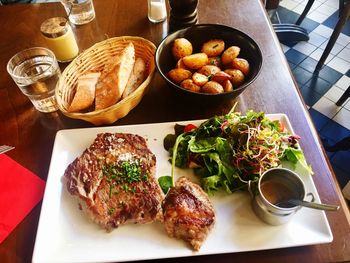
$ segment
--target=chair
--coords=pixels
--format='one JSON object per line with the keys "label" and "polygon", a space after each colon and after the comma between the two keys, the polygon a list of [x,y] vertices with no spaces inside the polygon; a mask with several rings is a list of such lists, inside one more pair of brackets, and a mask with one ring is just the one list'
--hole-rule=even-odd
{"label": "chair", "polygon": [[[308,0],[308,1],[302,13],[297,20],[295,24],[289,24],[285,23],[273,24],[273,27],[276,34],[280,42],[284,44],[292,43],[302,41],[308,41],[309,39],[308,33],[307,30],[300,26],[300,25],[310,10],[315,0]],[[265,8],[266,8],[268,12],[271,10],[276,10],[279,4],[280,0],[266,0]]]}
{"label": "chair", "polygon": [[325,49],[319,61],[316,66],[315,71],[317,72],[321,69],[323,65],[334,45],[337,40],[337,39],[341,32],[342,28],[345,24],[347,20],[350,15],[350,0],[348,0],[345,4],[345,0],[340,0],[340,4],[339,13],[340,17],[329,40]]}
{"label": "chair", "polygon": [[350,150],[350,136],[348,136],[335,143],[333,145],[329,145],[328,141],[325,139],[322,140],[323,144],[324,147],[326,151],[330,152],[345,151]]}
{"label": "chair", "polygon": [[348,98],[350,97],[350,85],[347,89],[339,99],[336,103],[337,106],[341,106],[347,99]]}

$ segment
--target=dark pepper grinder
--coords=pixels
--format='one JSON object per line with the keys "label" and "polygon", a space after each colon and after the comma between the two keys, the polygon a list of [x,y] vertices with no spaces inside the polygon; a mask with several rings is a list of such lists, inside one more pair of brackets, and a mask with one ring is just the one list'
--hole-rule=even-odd
{"label": "dark pepper grinder", "polygon": [[169,31],[172,32],[182,28],[188,27],[193,25],[197,23],[197,10],[198,0],[169,0],[169,3],[171,8],[170,12],[169,27]]}

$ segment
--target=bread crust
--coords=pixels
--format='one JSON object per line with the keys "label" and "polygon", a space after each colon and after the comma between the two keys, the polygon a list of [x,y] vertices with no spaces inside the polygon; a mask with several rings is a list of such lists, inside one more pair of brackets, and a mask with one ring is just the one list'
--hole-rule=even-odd
{"label": "bread crust", "polygon": [[68,108],[68,112],[77,112],[88,108],[93,105],[94,99],[95,101],[95,94],[96,84],[101,74],[101,73],[97,72],[93,72],[80,76],[77,81],[77,87],[76,92],[72,101]]}
{"label": "bread crust", "polygon": [[105,65],[98,82],[96,87],[95,110],[104,109],[114,104],[120,100],[133,69],[135,61],[135,50],[134,45],[130,42],[122,51],[120,55],[111,58]]}
{"label": "bread crust", "polygon": [[142,83],[145,79],[146,71],[146,65],[145,61],[141,58],[136,58],[132,73],[129,79],[125,89],[123,93],[122,98],[124,98],[128,96],[138,88]]}

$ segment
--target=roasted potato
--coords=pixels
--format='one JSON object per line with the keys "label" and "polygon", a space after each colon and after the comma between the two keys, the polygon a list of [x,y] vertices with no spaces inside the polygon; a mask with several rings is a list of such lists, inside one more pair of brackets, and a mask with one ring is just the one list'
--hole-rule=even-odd
{"label": "roasted potato", "polygon": [[180,68],[187,69],[187,68],[183,62],[183,61],[182,57],[181,60],[180,58],[176,64],[176,68]]}
{"label": "roasted potato", "polygon": [[210,79],[219,83],[221,83],[227,80],[231,80],[232,79],[231,75],[230,75],[227,73],[223,71],[222,71],[215,73],[215,75]]}
{"label": "roasted potato", "polygon": [[235,58],[233,61],[232,66],[233,68],[238,69],[246,76],[249,74],[250,70],[250,66],[247,60],[242,58]]}
{"label": "roasted potato", "polygon": [[192,75],[192,79],[195,84],[199,86],[202,86],[206,84],[209,80],[209,78],[207,76],[197,72],[196,72]]}
{"label": "roasted potato", "polygon": [[186,67],[187,67],[190,69],[194,69],[196,70],[208,64],[208,58],[207,54],[203,53],[196,53],[194,54],[183,57],[183,61]]}
{"label": "roasted potato", "polygon": [[222,83],[223,89],[224,87],[224,92],[229,92],[233,91],[233,86],[230,80],[226,80]]}
{"label": "roasted potato", "polygon": [[224,71],[232,77],[231,81],[233,86],[233,87],[237,87],[243,84],[244,83],[245,77],[243,73],[238,69],[228,69]]}
{"label": "roasted potato", "polygon": [[240,48],[237,46],[232,46],[230,47],[224,51],[221,57],[221,61],[225,66],[228,65],[232,65],[234,59],[238,56],[240,52]]}
{"label": "roasted potato", "polygon": [[175,39],[172,48],[172,53],[175,59],[177,60],[181,58],[192,54],[193,50],[192,43],[185,38],[177,38],[179,39]]}
{"label": "roasted potato", "polygon": [[207,57],[215,57],[221,55],[225,48],[225,44],[223,40],[219,39],[214,39],[206,42],[202,45],[201,52],[205,53],[209,56]]}
{"label": "roasted potato", "polygon": [[187,79],[183,81],[182,81],[180,85],[183,88],[187,90],[193,91],[194,92],[199,92],[201,88],[199,87],[201,86],[196,85],[192,79]]}
{"label": "roasted potato", "polygon": [[222,67],[222,65],[220,56],[216,56],[218,57],[209,57],[208,60],[208,65],[212,65],[220,67]]}
{"label": "roasted potato", "polygon": [[192,77],[192,72],[188,70],[180,68],[176,68],[169,71],[168,75],[171,80],[178,84],[182,82],[183,80],[188,79]]}
{"label": "roasted potato", "polygon": [[217,82],[213,81],[210,81],[206,83],[201,89],[202,92],[213,94],[223,93],[224,91],[224,89],[222,85]]}
{"label": "roasted potato", "polygon": [[197,71],[197,72],[202,74],[208,77],[211,76],[215,75],[216,73],[221,71],[222,70],[218,67],[213,65],[206,65],[202,67]]}

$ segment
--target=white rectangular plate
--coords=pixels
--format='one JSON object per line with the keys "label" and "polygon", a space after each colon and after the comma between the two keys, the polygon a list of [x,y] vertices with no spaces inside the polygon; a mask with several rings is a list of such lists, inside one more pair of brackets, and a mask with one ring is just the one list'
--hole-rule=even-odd
{"label": "white rectangular plate", "polygon": [[[167,134],[173,133],[174,123],[165,123],[107,127],[80,129],[62,130],[57,133],[54,145],[38,228],[32,262],[99,262],[126,261],[189,256],[250,251],[281,248],[331,242],[333,237],[324,211],[302,208],[288,224],[279,226],[270,226],[259,220],[251,209],[249,193],[218,194],[211,198],[215,208],[217,220],[215,225],[199,252],[192,251],[185,242],[168,237],[161,223],[154,223],[146,225],[124,225],[108,233],[90,221],[78,208],[77,202],[67,191],[62,179],[66,167],[92,143],[97,133],[106,132],[113,132],[134,133],[142,136],[147,140],[149,148],[156,155],[157,161],[156,176],[171,175],[171,166],[168,160],[168,152],[163,149],[163,139]],[[311,175],[301,175],[307,190],[315,195],[316,201],[320,200]],[[285,128],[293,132],[287,116],[283,114],[266,115],[272,119],[278,119],[285,123]],[[176,169],[176,177],[187,175],[192,171]],[[178,123],[200,123],[200,121],[177,122]]]}

